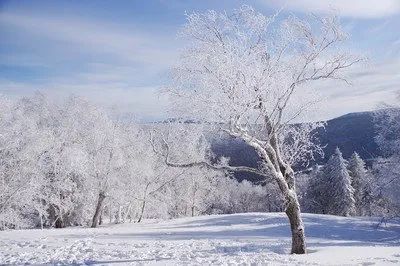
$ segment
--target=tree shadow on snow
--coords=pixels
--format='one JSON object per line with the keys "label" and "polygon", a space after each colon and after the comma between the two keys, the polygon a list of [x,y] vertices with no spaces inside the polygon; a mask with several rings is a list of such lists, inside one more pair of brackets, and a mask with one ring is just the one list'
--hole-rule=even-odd
{"label": "tree shadow on snow", "polygon": [[[158,224],[148,229],[142,228],[150,232],[103,234],[99,233],[95,239],[109,240],[118,239],[153,240],[234,240],[236,244],[232,245],[218,244],[213,252],[229,253],[270,251],[280,254],[287,253],[290,247],[291,235],[288,221],[284,214],[276,214],[272,217],[267,214],[238,214],[215,216],[191,220],[176,220]],[[325,215],[304,214],[303,219],[305,224],[308,247],[312,249],[320,247],[333,246],[360,246],[383,245],[395,246],[400,245],[400,224],[378,229],[374,228],[374,223],[361,218],[348,218]]]}

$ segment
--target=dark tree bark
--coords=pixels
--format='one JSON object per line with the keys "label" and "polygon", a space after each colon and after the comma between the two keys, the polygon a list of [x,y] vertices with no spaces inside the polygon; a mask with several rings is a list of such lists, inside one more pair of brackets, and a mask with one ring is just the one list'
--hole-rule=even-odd
{"label": "dark tree bark", "polygon": [[289,220],[291,229],[292,237],[292,243],[291,254],[305,254],[306,250],[305,235],[303,221],[302,223],[300,208],[298,200],[296,195],[295,195],[289,199],[285,212]]}
{"label": "dark tree bark", "polygon": [[101,213],[102,207],[103,209],[103,204],[105,197],[106,197],[104,192],[100,192],[98,196],[98,199],[94,216],[93,215],[92,223],[91,227],[94,228],[98,226],[99,220]]}
{"label": "dark tree bark", "polygon": [[65,226],[65,225],[62,218],[58,218],[55,222],[55,228],[64,228]]}
{"label": "dark tree bark", "polygon": [[192,206],[191,209],[191,217],[194,217],[195,206]]}
{"label": "dark tree bark", "polygon": [[145,188],[144,193],[143,200],[141,208],[141,212],[137,222],[140,223],[143,217],[143,216],[145,209],[146,202],[147,198],[147,192],[150,185],[150,183],[147,183],[146,187]]}

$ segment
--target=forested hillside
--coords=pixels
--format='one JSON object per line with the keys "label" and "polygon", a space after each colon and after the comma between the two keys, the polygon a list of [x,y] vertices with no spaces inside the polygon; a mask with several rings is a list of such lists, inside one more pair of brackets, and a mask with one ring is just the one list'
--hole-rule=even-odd
{"label": "forested hillside", "polygon": [[[381,153],[374,139],[376,132],[373,119],[373,112],[361,112],[357,113],[350,113],[327,121],[325,128],[318,129],[317,137],[324,148],[324,157],[316,157],[315,162],[310,162],[310,166],[317,164],[325,164],[337,146],[342,152],[345,159],[349,158],[353,152],[357,152],[367,165],[371,165],[373,159],[379,157]],[[218,156],[230,157],[232,165],[244,165],[254,167],[257,165],[258,159],[257,153],[243,141],[238,139],[230,138],[228,139],[219,139],[213,142],[212,148],[214,153]],[[253,174],[241,172],[235,175],[237,179],[258,180]],[[296,170],[302,170],[305,166],[299,165]]]}

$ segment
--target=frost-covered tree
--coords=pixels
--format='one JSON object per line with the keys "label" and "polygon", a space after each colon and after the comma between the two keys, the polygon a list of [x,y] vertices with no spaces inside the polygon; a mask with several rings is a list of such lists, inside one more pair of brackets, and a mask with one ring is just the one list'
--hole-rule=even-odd
{"label": "frost-covered tree", "polygon": [[[189,40],[189,46],[181,56],[179,64],[173,71],[173,82],[166,90],[173,104],[174,110],[182,117],[216,126],[225,133],[243,140],[257,151],[262,161],[258,168],[240,166],[235,168],[226,163],[217,166],[207,161],[177,161],[167,156],[167,163],[172,166],[189,166],[200,165],[214,169],[233,171],[245,171],[269,178],[276,182],[285,201],[285,211],[289,219],[292,233],[292,253],[302,254],[306,252],[305,234],[295,187],[295,178],[292,166],[294,161],[306,163],[320,149],[312,140],[314,129],[321,125],[312,123],[297,127],[289,125],[294,121],[304,119],[319,100],[311,86],[315,82],[329,79],[334,80],[344,79],[340,71],[347,68],[360,60],[337,49],[348,37],[342,30],[336,17],[311,17],[308,21],[292,16],[280,21],[274,16],[267,17],[248,6],[243,6],[231,13],[211,11],[189,14],[181,34]],[[164,155],[168,154],[168,148],[164,145]]]}
{"label": "frost-covered tree", "polygon": [[309,179],[305,197],[306,207],[307,211],[314,213],[328,214],[328,208],[330,205],[331,199],[329,195],[330,189],[329,181],[328,177],[325,173],[324,166],[317,166],[319,165],[313,167],[312,171],[310,173],[310,177]]}
{"label": "frost-covered tree", "polygon": [[188,168],[192,170],[189,170],[185,172],[177,183],[182,183],[181,188],[183,193],[181,195],[181,199],[185,204],[185,209],[184,213],[188,216],[194,216],[200,214],[204,214],[208,208],[207,203],[207,198],[211,192],[213,188],[212,187],[213,182],[212,179],[215,178],[215,173],[207,171],[207,169],[197,168]]}
{"label": "frost-covered tree", "polygon": [[355,210],[354,190],[351,183],[351,178],[349,173],[347,169],[347,162],[343,157],[341,151],[337,147],[335,151],[330,158],[324,168],[324,173],[327,177],[328,181],[329,190],[326,196],[329,197],[328,213],[336,215],[349,216],[354,214]]}
{"label": "frost-covered tree", "polygon": [[363,215],[368,214],[368,211],[370,208],[372,197],[371,181],[370,174],[367,170],[364,162],[358,154],[354,152],[351,157],[349,161],[348,168],[351,178],[352,182],[351,183],[354,189],[355,211],[355,215]]}
{"label": "frost-covered tree", "polygon": [[[61,102],[53,102],[43,94],[38,93],[32,96],[13,101],[0,97],[0,229],[32,227],[63,227],[77,225],[97,225],[105,221],[119,223],[129,221],[139,221],[146,218],[171,218],[216,213],[228,213],[244,211],[265,211],[260,206],[265,202],[263,187],[252,185],[240,184],[220,171],[211,171],[205,167],[176,168],[165,163],[165,157],[156,152],[160,147],[152,146],[153,127],[159,128],[158,144],[183,142],[188,145],[172,145],[176,147],[169,153],[174,160],[190,159],[195,160],[206,157],[209,145],[204,138],[202,126],[197,124],[179,124],[139,125],[110,114],[79,97],[72,96]],[[181,127],[188,129],[188,135]]]}
{"label": "frost-covered tree", "polygon": [[13,102],[3,97],[0,97],[0,229],[11,228],[21,228],[33,226],[41,219],[43,209],[41,205],[40,199],[43,195],[41,187],[45,181],[37,166],[37,160],[41,153],[41,147],[46,146],[46,135],[37,130],[37,126],[26,114],[21,106],[21,102]]}
{"label": "frost-covered tree", "polygon": [[[375,182],[371,172],[367,170],[364,161],[359,157],[357,153],[353,153],[346,170],[346,162],[343,158],[338,148],[325,166],[315,166],[310,173],[304,200],[307,211],[315,213],[343,215],[371,215],[375,197],[373,189]],[[351,199],[353,194],[354,202],[354,207]],[[344,210],[349,208],[349,212]],[[351,188],[348,186],[350,181]]]}
{"label": "frost-covered tree", "polygon": [[114,123],[105,117],[99,116],[95,113],[95,115],[89,121],[93,121],[93,125],[88,128],[91,132],[86,140],[87,144],[86,148],[88,152],[89,167],[91,167],[90,174],[93,181],[92,188],[94,189],[97,196],[97,201],[93,217],[91,226],[96,227],[99,222],[101,212],[104,206],[104,201],[110,192],[112,190],[117,188],[120,177],[125,161],[124,154],[122,150],[123,145],[118,124]]}
{"label": "frost-covered tree", "polygon": [[[385,215],[394,216],[400,216],[400,193],[397,192],[400,190],[400,104],[385,107],[384,109],[376,111],[375,116],[375,120],[377,127],[377,135],[376,140],[383,154],[383,158],[381,158],[375,162],[374,167],[377,176],[378,182],[377,194],[379,194],[381,203],[384,203]],[[397,99],[400,103],[400,92]]]}
{"label": "frost-covered tree", "polygon": [[84,127],[75,121],[80,121],[80,117],[76,115],[76,109],[74,109],[82,106],[75,104],[77,97],[71,97],[64,102],[58,105],[52,103],[44,96],[37,98],[37,96],[27,100],[31,105],[36,106],[39,110],[33,111],[33,114],[40,115],[39,125],[51,133],[51,141],[44,151],[38,163],[42,172],[46,178],[46,184],[42,188],[46,193],[47,196],[42,201],[48,205],[48,217],[47,221],[49,226],[62,227],[79,224],[84,224],[89,209],[90,193],[88,193],[90,186],[87,174],[87,153],[82,143],[83,139],[81,137]]}

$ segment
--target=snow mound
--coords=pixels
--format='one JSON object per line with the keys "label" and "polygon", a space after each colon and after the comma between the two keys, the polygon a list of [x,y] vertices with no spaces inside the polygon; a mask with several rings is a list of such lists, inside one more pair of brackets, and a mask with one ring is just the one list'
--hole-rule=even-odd
{"label": "snow mound", "polygon": [[367,218],[348,218],[325,215],[303,214],[306,230],[308,249],[308,255],[289,255],[290,247],[290,231],[286,216],[282,213],[247,213],[241,214],[204,216],[163,221],[146,221],[142,224],[130,224],[106,225],[96,229],[79,227],[62,229],[8,231],[0,232],[0,264],[46,264],[105,265],[117,263],[121,265],[205,265],[209,264],[218,265],[237,264],[246,265],[250,264],[277,265],[374,265],[400,265],[400,223],[389,223],[376,229],[377,219]]}

